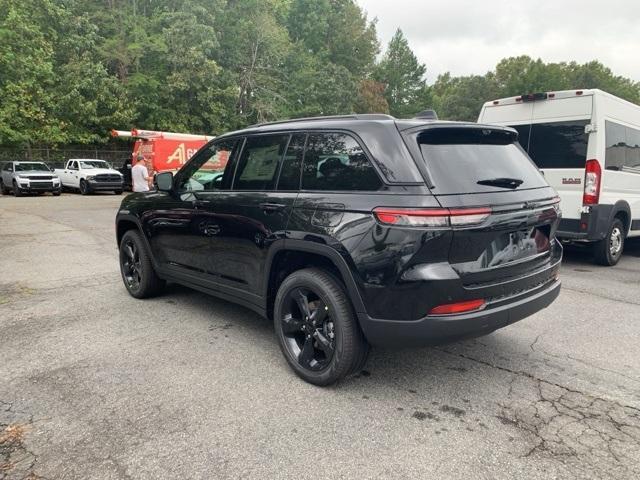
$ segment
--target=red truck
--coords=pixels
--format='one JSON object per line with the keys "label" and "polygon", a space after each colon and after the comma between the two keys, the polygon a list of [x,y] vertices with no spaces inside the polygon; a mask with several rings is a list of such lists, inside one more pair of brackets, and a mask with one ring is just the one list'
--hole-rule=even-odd
{"label": "red truck", "polygon": [[[145,157],[150,175],[165,171],[177,171],[196,152],[209,141],[213,139],[212,136],[134,129],[130,131],[112,130],[111,136],[121,138],[131,138],[135,140],[131,157],[126,159],[120,171],[124,175],[125,187],[130,189],[131,183],[131,169],[132,159],[141,154]],[[226,164],[227,158],[221,157],[219,166],[215,166],[219,170],[223,170]]]}

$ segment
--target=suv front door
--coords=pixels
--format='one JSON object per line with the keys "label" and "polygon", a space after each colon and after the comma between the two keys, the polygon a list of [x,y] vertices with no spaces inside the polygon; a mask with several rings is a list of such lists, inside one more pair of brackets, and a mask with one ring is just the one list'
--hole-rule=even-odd
{"label": "suv front door", "polygon": [[[202,208],[203,196],[222,189],[230,189],[233,173],[234,153],[239,140],[234,139],[220,141],[204,147],[176,174],[174,192],[155,192],[147,194],[150,208],[142,220],[154,257],[161,267],[171,275],[187,276],[186,281],[198,283],[214,281],[216,276],[213,265],[214,259],[210,256],[211,235],[215,234],[215,222],[208,211]],[[141,202],[148,201],[142,196]]]}

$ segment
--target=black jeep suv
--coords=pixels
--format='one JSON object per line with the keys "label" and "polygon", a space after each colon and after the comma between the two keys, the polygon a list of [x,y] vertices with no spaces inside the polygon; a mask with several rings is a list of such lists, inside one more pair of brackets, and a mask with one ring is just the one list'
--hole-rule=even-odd
{"label": "black jeep suv", "polygon": [[324,386],[363,368],[369,344],[398,346],[440,343],[488,333],[522,319],[549,305],[559,294],[558,272],[563,249],[554,236],[559,220],[559,198],[518,144],[516,130],[494,126],[415,119],[402,121],[382,114],[304,119],[255,126],[220,136],[205,146],[174,175],[168,172],[156,176],[157,191],[129,195],[122,203],[115,222],[122,278],[131,296],[142,299],[158,293],[166,281],[175,282],[239,303],[273,320],[278,341],[288,363],[299,376],[312,383]]}

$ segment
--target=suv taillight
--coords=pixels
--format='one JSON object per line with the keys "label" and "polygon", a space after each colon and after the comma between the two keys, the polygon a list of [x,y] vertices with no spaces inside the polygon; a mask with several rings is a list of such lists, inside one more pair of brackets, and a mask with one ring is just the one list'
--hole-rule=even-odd
{"label": "suv taillight", "polygon": [[387,225],[417,227],[442,227],[478,225],[488,218],[491,213],[491,209],[486,207],[478,208],[459,208],[455,209],[441,208],[425,209],[397,208],[377,207],[372,211],[379,222]]}
{"label": "suv taillight", "polygon": [[599,202],[599,198],[601,181],[601,168],[599,162],[592,158],[591,160],[587,160],[585,168],[585,175],[583,199],[583,205],[597,204]]}

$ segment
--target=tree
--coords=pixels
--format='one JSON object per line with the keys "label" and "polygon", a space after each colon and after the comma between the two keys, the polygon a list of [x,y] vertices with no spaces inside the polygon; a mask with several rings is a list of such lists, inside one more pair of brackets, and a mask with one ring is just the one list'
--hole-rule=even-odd
{"label": "tree", "polygon": [[220,41],[219,62],[228,72],[231,80],[237,89],[237,96],[234,108],[238,126],[275,119],[287,88],[287,82],[284,74],[283,67],[291,46],[288,32],[279,20],[282,15],[282,3],[275,0],[240,0],[233,2],[229,2],[219,21]]}
{"label": "tree", "polygon": [[389,114],[389,105],[384,95],[385,85],[374,80],[368,79],[360,80],[358,87],[358,95],[354,107],[356,113],[380,113]]}
{"label": "tree", "polygon": [[321,61],[344,67],[353,75],[357,77],[364,77],[372,72],[375,62],[375,58],[379,51],[379,45],[376,32],[375,20],[369,21],[361,8],[352,0],[293,0],[288,16],[287,25],[290,37],[294,43],[300,43],[311,53]]}
{"label": "tree", "polygon": [[399,28],[391,40],[385,53],[374,74],[374,78],[385,85],[385,97],[388,103],[391,114],[398,117],[411,116],[425,107],[419,104],[420,97],[424,90],[426,84],[424,78],[426,68],[424,64],[419,63],[415,55],[410,48],[406,39]]}
{"label": "tree", "polygon": [[60,125],[51,114],[56,99],[51,87],[55,84],[54,56],[56,33],[45,21],[58,16],[60,12],[53,2],[29,0],[22,2],[16,2],[9,0],[0,0],[0,97],[2,101],[0,108],[0,144],[30,144],[48,141],[58,142],[63,139]]}

